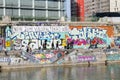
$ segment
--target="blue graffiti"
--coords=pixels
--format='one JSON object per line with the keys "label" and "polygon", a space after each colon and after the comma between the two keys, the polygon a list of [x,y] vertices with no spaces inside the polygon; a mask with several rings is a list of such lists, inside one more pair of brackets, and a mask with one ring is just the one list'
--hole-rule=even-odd
{"label": "blue graffiti", "polygon": [[120,37],[116,37],[118,38],[114,39],[114,41],[117,47],[118,46],[120,45]]}
{"label": "blue graffiti", "polygon": [[35,39],[42,40],[49,39],[47,40],[52,39],[60,39],[61,35],[59,33],[53,32],[21,32],[20,37],[23,39]]}
{"label": "blue graffiti", "polygon": [[6,39],[10,39],[11,37],[12,32],[10,28],[11,27],[7,27],[5,30],[6,34]]}

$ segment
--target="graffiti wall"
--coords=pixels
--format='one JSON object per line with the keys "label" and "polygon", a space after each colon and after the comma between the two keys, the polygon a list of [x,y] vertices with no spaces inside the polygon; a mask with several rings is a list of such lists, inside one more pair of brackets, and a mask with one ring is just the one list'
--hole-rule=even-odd
{"label": "graffiti wall", "polygon": [[[113,44],[113,41],[112,40],[114,31],[112,30],[114,30],[113,27],[109,26],[105,26],[91,27],[84,27],[80,26],[76,27],[72,26],[69,28],[72,30],[70,36],[69,34],[70,38],[71,38],[75,40],[75,44],[78,45],[75,47],[80,47],[83,45],[85,47],[97,47],[95,48],[99,47],[102,47]],[[77,46],[80,45],[81,45],[81,46]]]}
{"label": "graffiti wall", "polygon": [[115,38],[114,41],[116,45],[116,46],[120,46],[120,36],[119,36]]}
{"label": "graffiti wall", "polygon": [[107,56],[107,60],[120,60],[120,54],[110,54],[112,55],[108,54]]}
{"label": "graffiti wall", "polygon": [[112,41],[114,30],[112,26],[104,26],[92,27],[74,26],[12,26],[11,28],[7,27],[6,30],[6,47],[8,47],[10,49],[21,49],[25,50],[27,46],[32,47],[32,49],[50,49],[65,48],[69,49],[70,48],[91,48],[104,47],[112,44],[114,42]]}

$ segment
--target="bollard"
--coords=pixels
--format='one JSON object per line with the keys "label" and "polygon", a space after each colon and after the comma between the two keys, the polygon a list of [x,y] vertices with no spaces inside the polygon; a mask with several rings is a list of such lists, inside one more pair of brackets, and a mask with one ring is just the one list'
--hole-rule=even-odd
{"label": "bollard", "polygon": [[0,72],[2,72],[2,66],[0,66]]}
{"label": "bollard", "polygon": [[107,67],[108,63],[107,60],[105,60],[105,64]]}
{"label": "bollard", "polygon": [[90,61],[88,61],[88,67],[90,67]]}

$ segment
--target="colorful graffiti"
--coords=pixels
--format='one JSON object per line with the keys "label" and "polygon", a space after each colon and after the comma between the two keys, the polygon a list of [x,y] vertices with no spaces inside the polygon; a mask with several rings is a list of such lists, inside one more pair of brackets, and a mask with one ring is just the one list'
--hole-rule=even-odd
{"label": "colorful graffiti", "polygon": [[96,59],[96,57],[94,56],[78,56],[78,62],[82,62],[89,61],[95,61]]}
{"label": "colorful graffiti", "polygon": [[0,57],[0,62],[9,62],[10,60],[10,58],[8,57]]}
{"label": "colorful graffiti", "polygon": [[115,39],[114,41],[116,46],[120,46],[120,36],[116,38]]}
{"label": "colorful graffiti", "polygon": [[39,51],[41,52],[37,51],[33,53],[26,53],[22,55],[25,59],[31,62],[36,63],[45,64],[49,63],[53,63],[60,59],[62,57],[64,57],[65,53],[65,51],[61,50],[46,50],[42,51]]}
{"label": "colorful graffiti", "polygon": [[111,54],[107,55],[107,60],[120,60],[120,54],[112,54],[110,55]]}
{"label": "colorful graffiti", "polygon": [[91,27],[73,26],[40,26],[12,26],[12,28],[7,27],[6,30],[6,44],[8,44],[8,43],[10,44],[5,46],[9,47],[13,47],[12,45],[14,44],[14,49],[21,49],[25,50],[29,42],[29,46],[33,48],[31,49],[50,49],[67,48],[67,49],[74,48],[92,48],[103,47],[109,45],[111,45],[112,41],[113,33],[113,27],[109,26],[105,26]]}

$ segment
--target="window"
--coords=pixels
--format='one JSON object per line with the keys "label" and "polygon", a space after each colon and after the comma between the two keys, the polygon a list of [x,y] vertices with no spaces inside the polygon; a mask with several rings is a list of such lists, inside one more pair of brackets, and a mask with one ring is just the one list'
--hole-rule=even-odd
{"label": "window", "polygon": [[48,3],[48,7],[51,8],[58,8],[58,2],[49,1]]}
{"label": "window", "polygon": [[6,0],[5,3],[6,1],[6,6],[10,7],[14,6],[17,7],[18,5],[18,0]]}
{"label": "window", "polygon": [[41,18],[42,17],[43,19],[46,15],[46,11],[44,10],[35,10],[35,17]]}
{"label": "window", "polygon": [[35,1],[35,8],[45,8],[46,4],[45,1]]}
{"label": "window", "polygon": [[32,10],[30,10],[22,9],[21,12],[21,16],[24,17],[32,17]]}
{"label": "window", "polygon": [[10,17],[14,16],[18,16],[18,10],[16,9],[6,9],[6,15],[8,16],[12,16]]}
{"label": "window", "polygon": [[20,0],[21,4],[21,7],[26,8],[32,8],[32,0]]}
{"label": "window", "polygon": [[3,14],[3,10],[4,9],[0,8],[0,16],[4,15]]}
{"label": "window", "polygon": [[0,0],[0,6],[4,5],[3,4],[3,0]]}
{"label": "window", "polygon": [[48,16],[54,18],[58,17],[58,11],[48,11]]}

